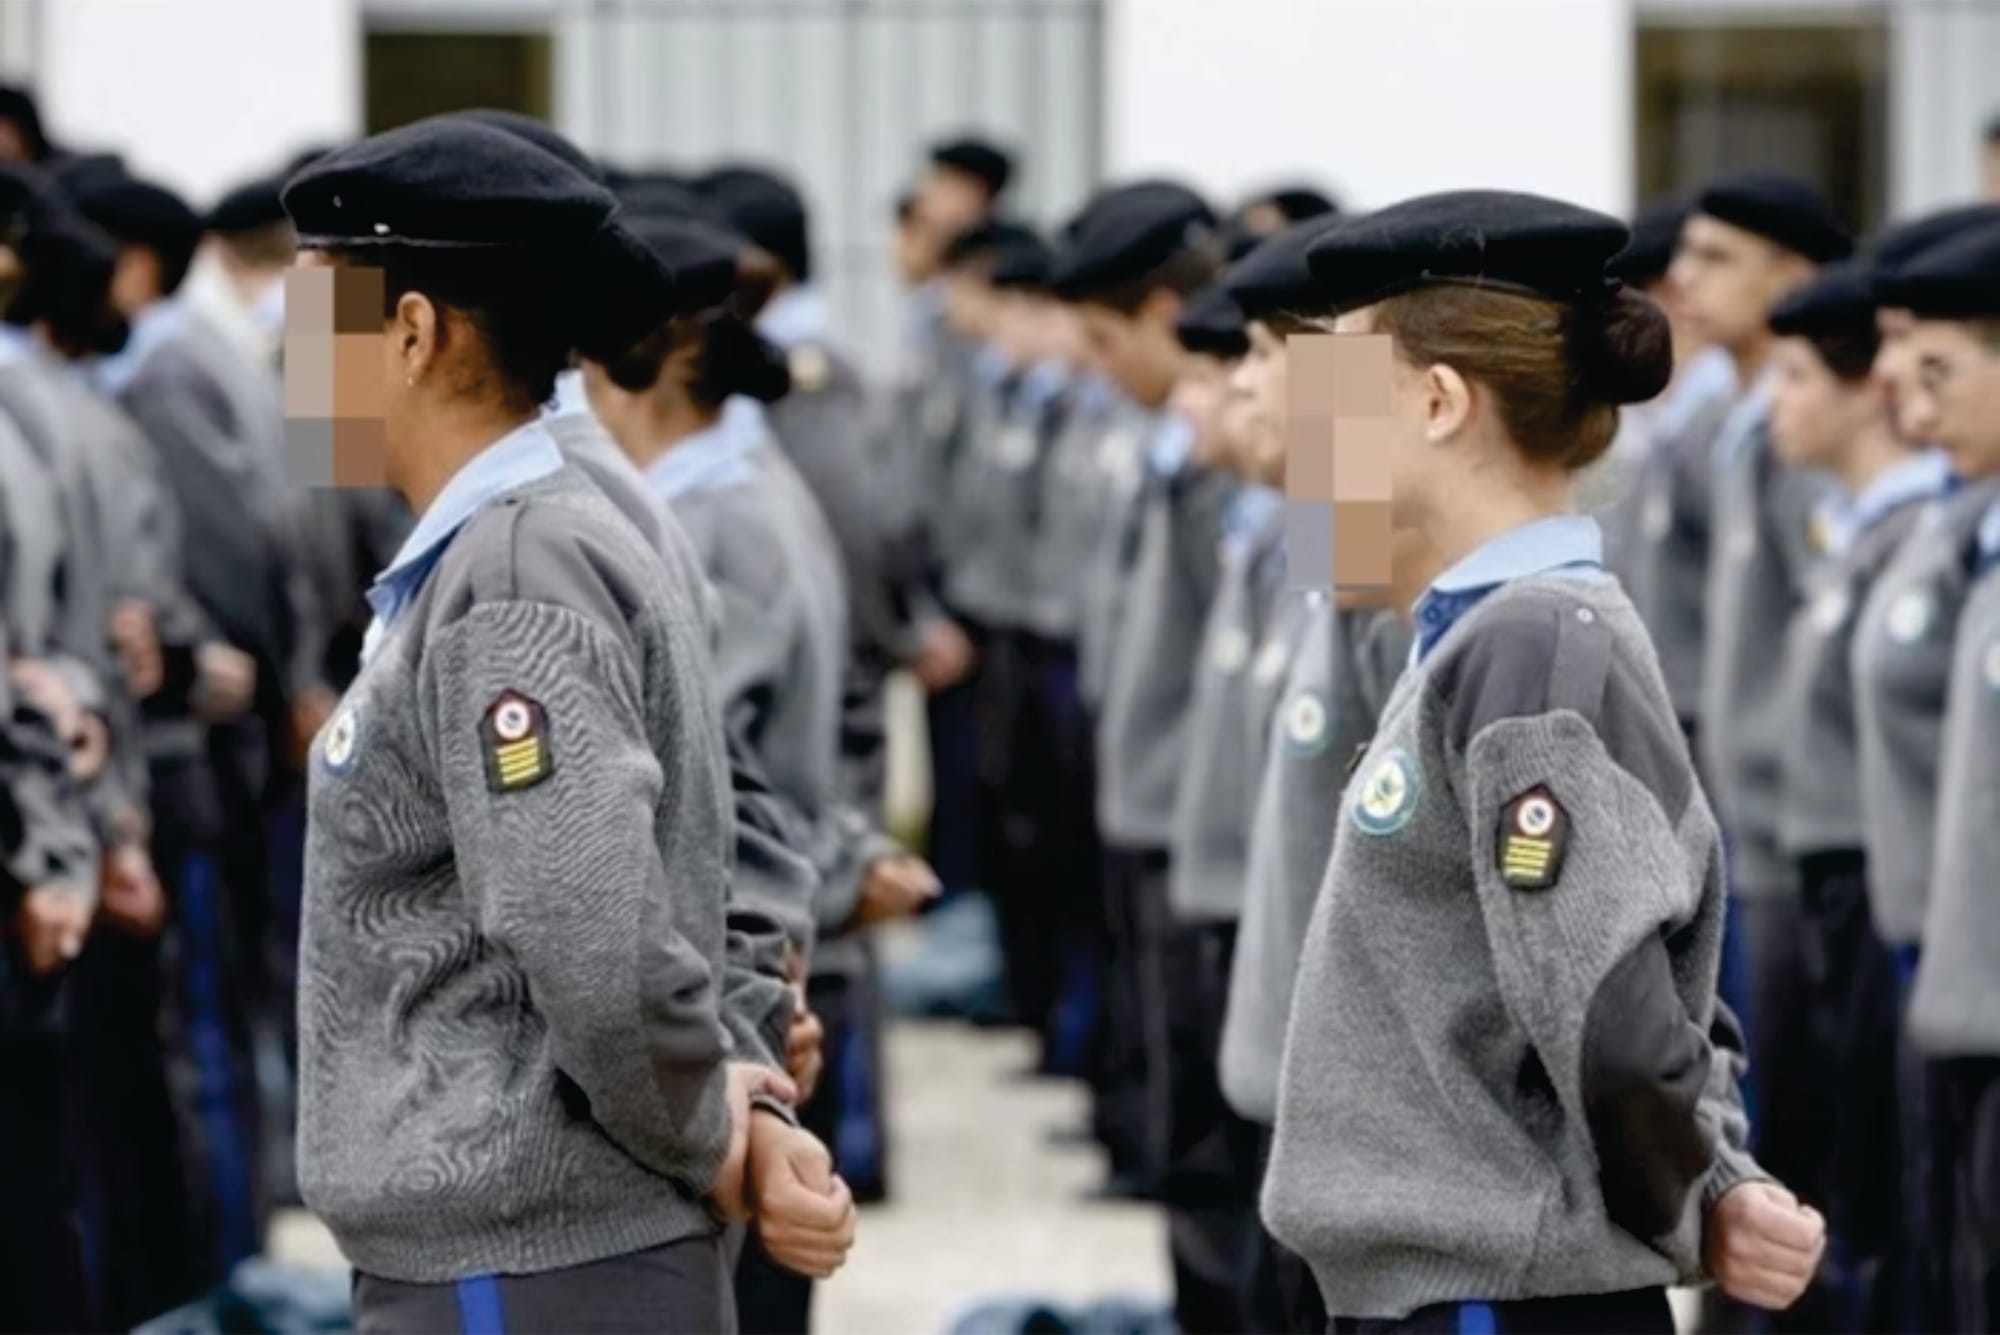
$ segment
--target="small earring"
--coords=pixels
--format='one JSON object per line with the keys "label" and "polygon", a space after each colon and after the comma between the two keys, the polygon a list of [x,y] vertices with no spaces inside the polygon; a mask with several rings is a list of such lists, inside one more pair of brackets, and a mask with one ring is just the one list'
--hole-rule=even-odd
{"label": "small earring", "polygon": [[407,373],[405,383],[407,387],[414,387],[415,380],[414,373]]}

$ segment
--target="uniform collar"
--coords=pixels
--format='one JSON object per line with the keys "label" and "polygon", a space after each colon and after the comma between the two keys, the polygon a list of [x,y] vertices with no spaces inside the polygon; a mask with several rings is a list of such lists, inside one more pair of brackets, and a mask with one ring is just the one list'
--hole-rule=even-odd
{"label": "uniform collar", "polygon": [[1586,515],[1556,515],[1526,523],[1490,539],[1437,577],[1416,602],[1413,618],[1418,634],[1412,648],[1412,662],[1420,661],[1467,611],[1500,586],[1518,579],[1559,570],[1601,570],[1604,544],[1598,523]]}
{"label": "uniform collar", "polygon": [[1777,373],[1773,365],[1761,371],[1725,417],[1717,433],[1716,466],[1725,470],[1748,449],[1763,438]]}
{"label": "uniform collar", "polygon": [[1014,368],[1008,360],[997,348],[988,344],[979,346],[973,357],[972,368],[975,377],[980,384],[991,390],[997,390],[1013,376]]}
{"label": "uniform collar", "polygon": [[1051,359],[1034,363],[1022,375],[1014,394],[1014,405],[1023,412],[1033,413],[1041,411],[1070,385],[1072,372],[1066,364]]}
{"label": "uniform collar", "polygon": [[787,351],[804,344],[823,343],[829,340],[832,328],[831,309],[823,294],[809,285],[800,284],[787,289],[771,299],[756,320],[757,331],[770,342]]}
{"label": "uniform collar", "polygon": [[40,360],[40,348],[32,332],[20,326],[0,321],[0,365],[10,365]]}
{"label": "uniform collar", "polygon": [[1698,411],[1718,398],[1734,392],[1737,383],[1734,363],[1720,347],[1708,347],[1697,354],[1659,402],[1655,419],[1661,438],[1672,438],[1681,431]]}
{"label": "uniform collar", "polygon": [[125,346],[116,353],[101,359],[94,368],[93,378],[102,392],[115,396],[124,390],[155,351],[174,336],[185,324],[189,313],[184,301],[176,295],[154,302],[133,319]]}
{"label": "uniform collar", "polygon": [[1272,531],[1272,526],[1282,507],[1284,493],[1261,484],[1245,483],[1230,499],[1224,515],[1223,526],[1225,548],[1232,553],[1240,554],[1256,544],[1260,537]]}
{"label": "uniform collar", "polygon": [[1904,505],[1944,495],[1951,475],[1948,456],[1937,450],[1924,450],[1882,471],[1862,492],[1841,508],[1835,517],[1835,550],[1844,550],[1863,534]]}
{"label": "uniform collar", "polygon": [[589,415],[591,410],[582,370],[571,368],[558,373],[552,402],[543,409],[544,418]]}
{"label": "uniform collar", "polygon": [[1158,414],[1146,447],[1146,457],[1149,468],[1160,478],[1173,478],[1185,467],[1193,451],[1195,432],[1193,422],[1178,413],[1169,411]]}
{"label": "uniform collar", "polygon": [[368,648],[416,596],[445,546],[475,513],[497,498],[558,471],[564,464],[559,448],[539,419],[523,424],[492,443],[468,460],[447,482],[421,516],[389,566],[376,579],[366,594],[377,621],[370,629]]}
{"label": "uniform collar", "polygon": [[712,425],[676,443],[643,471],[649,486],[661,497],[668,500],[740,477],[749,456],[769,440],[763,410],[755,402],[738,396],[729,399]]}
{"label": "uniform collar", "polygon": [[1977,560],[1978,569],[1982,574],[2000,563],[2000,502],[1996,502],[1983,514],[1976,530]]}

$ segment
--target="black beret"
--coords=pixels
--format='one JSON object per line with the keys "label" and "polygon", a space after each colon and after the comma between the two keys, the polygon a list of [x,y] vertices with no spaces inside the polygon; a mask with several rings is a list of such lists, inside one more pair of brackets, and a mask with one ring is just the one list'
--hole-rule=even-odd
{"label": "black beret", "polygon": [[608,192],[561,159],[514,134],[464,117],[441,116],[377,135],[329,153],[301,170],[285,185],[282,198],[306,248],[504,248],[521,252],[523,270],[560,285],[573,344],[590,355],[626,348],[670,315],[678,299],[671,276],[633,235],[615,221],[617,202]]}
{"label": "black beret", "polygon": [[1274,314],[1289,312],[1312,314],[1325,307],[1320,285],[1314,277],[1308,258],[1309,249],[1323,234],[1347,221],[1340,216],[1311,218],[1295,223],[1262,241],[1224,272],[1222,282],[1231,299],[1247,319],[1263,319]]}
{"label": "black beret", "polygon": [[807,281],[811,275],[809,221],[804,199],[790,182],[770,171],[746,165],[731,165],[710,171],[696,180],[695,188],[735,230],[780,261],[796,281]]}
{"label": "black beret", "polygon": [[1179,253],[1211,247],[1220,253],[1222,242],[1215,214],[1200,197],[1182,187],[1164,183],[1146,183],[1110,191],[1088,206],[1058,258],[1053,278],[1054,289],[1068,300],[1080,300],[1144,277]]}
{"label": "black beret", "polygon": [[48,154],[50,147],[44,131],[38,107],[33,94],[27,89],[12,85],[0,85],[0,118],[12,121],[20,132],[31,159],[38,161]]}
{"label": "black beret", "polygon": [[289,159],[279,175],[282,180],[287,180],[306,166],[333,151],[338,146],[330,143],[315,143],[296,151]]}
{"label": "black beret", "polygon": [[243,183],[228,191],[211,209],[204,220],[205,231],[223,233],[248,232],[285,222],[287,217],[281,201],[282,177],[268,176]]}
{"label": "black beret", "polygon": [[47,319],[69,335],[86,338],[92,352],[109,353],[122,344],[126,331],[109,308],[109,292],[118,257],[118,246],[112,239],[79,215],[63,210],[51,211],[27,232],[21,247],[27,275],[6,317],[11,323],[30,324]]}
{"label": "black beret", "polygon": [[1308,265],[1319,287],[1319,305],[1327,311],[1358,308],[1431,283],[1453,283],[1521,292],[1583,306],[1603,306],[1617,286],[1605,273],[1605,262],[1630,239],[1626,225],[1615,218],[1562,201],[1525,193],[1479,190],[1449,192],[1412,198],[1368,215],[1340,220],[1308,246]]}
{"label": "black beret", "polygon": [[1006,151],[985,140],[970,137],[938,143],[930,150],[930,160],[934,165],[953,169],[979,179],[993,197],[1003,193],[1012,176],[1013,160]]}
{"label": "black beret", "polygon": [[64,154],[47,162],[45,167],[58,189],[73,200],[84,192],[112,183],[131,179],[122,157],[114,153]]}
{"label": "black beret", "polygon": [[1954,207],[1895,224],[1883,230],[1868,251],[1875,283],[1882,284],[1902,265],[1953,236],[2000,222],[2000,204],[1980,203]]}
{"label": "black beret", "polygon": [[1671,199],[1654,202],[1639,211],[1631,223],[1629,243],[1606,265],[1609,274],[1635,286],[1653,282],[1663,277],[1671,265],[1683,226],[1691,210],[1684,200]]}
{"label": "black beret", "polygon": [[161,185],[128,177],[89,185],[68,192],[78,211],[120,242],[154,247],[162,251],[193,250],[202,232],[202,219],[177,195]]}
{"label": "black beret", "polygon": [[946,244],[941,259],[946,268],[955,268],[972,264],[990,262],[1010,247],[1031,245],[1040,239],[1033,229],[1016,221],[998,218],[987,218],[961,232]]}
{"label": "black beret", "polygon": [[2000,320],[2000,224],[1956,233],[1904,263],[1877,285],[1876,298],[1881,304],[1906,309],[1920,319],[1959,320]]}
{"label": "black beret", "polygon": [[996,288],[1047,289],[1053,272],[1055,257],[1053,250],[1038,234],[1024,227],[1008,228],[994,254],[989,280]]}
{"label": "black beret", "polygon": [[1854,249],[1853,235],[1840,221],[1822,192],[1805,178],[1782,171],[1759,169],[1733,173],[1714,180],[1701,193],[1695,205],[1700,213],[1759,236],[1815,262],[1822,263],[1847,257]]}
{"label": "black beret", "polygon": [[1265,190],[1247,200],[1243,212],[1260,204],[1269,204],[1282,215],[1288,224],[1339,212],[1339,206],[1329,195],[1309,185],[1292,184]]}
{"label": "black beret", "polygon": [[605,174],[591,157],[546,121],[520,112],[490,108],[475,108],[445,114],[472,120],[508,132],[559,158],[577,171],[602,184]]}
{"label": "black beret", "polygon": [[1187,351],[1232,360],[1246,356],[1250,346],[1245,315],[1219,282],[1202,289],[1193,295],[1184,308],[1176,330],[1180,342]]}
{"label": "black beret", "polygon": [[1809,337],[1855,334],[1874,337],[1876,301],[1871,267],[1863,260],[1852,258],[1827,265],[1808,283],[1777,301],[1768,315],[1770,329],[1781,335]]}
{"label": "black beret", "polygon": [[63,211],[61,201],[48,177],[34,166],[0,159],[0,220],[21,219],[31,227],[45,222],[50,215]]}
{"label": "black beret", "polygon": [[612,189],[627,220],[649,217],[693,218],[719,227],[724,221],[714,207],[679,176],[665,172],[646,171],[627,175]]}
{"label": "black beret", "polygon": [[739,260],[745,244],[743,237],[694,216],[651,213],[631,220],[632,233],[673,277],[677,301],[684,310],[696,311],[715,309],[727,303],[737,289]]}

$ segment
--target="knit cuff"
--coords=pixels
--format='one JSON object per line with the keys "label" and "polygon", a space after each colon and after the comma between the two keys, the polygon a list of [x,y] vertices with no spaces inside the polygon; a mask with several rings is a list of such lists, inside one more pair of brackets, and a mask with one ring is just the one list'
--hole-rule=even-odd
{"label": "knit cuff", "polygon": [[1748,1152],[1723,1143],[1717,1143],[1714,1160],[1702,1184],[1702,1204],[1704,1220],[1729,1190],[1749,1182],[1760,1181],[1775,1181]]}

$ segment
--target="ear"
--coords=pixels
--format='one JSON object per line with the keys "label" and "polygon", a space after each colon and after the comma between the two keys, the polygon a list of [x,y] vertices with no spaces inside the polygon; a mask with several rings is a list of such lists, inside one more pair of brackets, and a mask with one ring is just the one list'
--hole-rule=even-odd
{"label": "ear", "polygon": [[406,383],[422,378],[437,362],[442,350],[443,338],[443,312],[424,294],[406,291],[399,299],[391,317],[388,342],[391,356]]}
{"label": "ear", "polygon": [[1423,396],[1427,440],[1433,443],[1445,443],[1459,435],[1465,428],[1472,414],[1473,392],[1471,384],[1455,367],[1437,362],[1423,372],[1421,391]]}
{"label": "ear", "polygon": [[1178,324],[1186,303],[1181,296],[1167,288],[1156,288],[1143,299],[1138,314],[1141,319],[1163,325],[1170,333]]}

